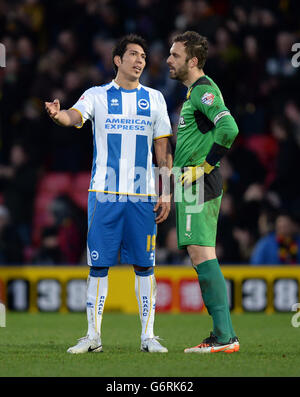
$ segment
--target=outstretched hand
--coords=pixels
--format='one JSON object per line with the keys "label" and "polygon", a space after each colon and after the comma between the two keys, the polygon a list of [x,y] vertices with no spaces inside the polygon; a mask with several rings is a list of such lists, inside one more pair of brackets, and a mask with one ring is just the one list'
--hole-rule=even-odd
{"label": "outstretched hand", "polygon": [[52,102],[45,102],[45,108],[49,116],[55,121],[59,120],[58,119],[58,117],[60,110],[60,103],[58,99],[56,99]]}

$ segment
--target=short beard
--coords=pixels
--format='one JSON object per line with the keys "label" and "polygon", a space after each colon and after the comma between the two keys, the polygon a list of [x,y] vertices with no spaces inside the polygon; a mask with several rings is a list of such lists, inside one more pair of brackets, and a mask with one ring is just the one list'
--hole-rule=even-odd
{"label": "short beard", "polygon": [[172,79],[177,80],[181,82],[183,82],[187,80],[188,75],[187,62],[181,67],[181,68],[176,71],[175,75],[169,77]]}

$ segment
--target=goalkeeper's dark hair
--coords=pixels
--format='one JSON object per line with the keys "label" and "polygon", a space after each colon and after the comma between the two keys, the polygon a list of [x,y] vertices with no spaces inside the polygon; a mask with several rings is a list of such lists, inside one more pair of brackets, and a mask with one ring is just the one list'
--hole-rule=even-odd
{"label": "goalkeeper's dark hair", "polygon": [[186,59],[187,61],[195,57],[198,59],[198,68],[201,69],[204,67],[207,58],[208,52],[208,41],[206,37],[202,36],[196,32],[192,31],[186,31],[186,32],[178,35],[173,38],[173,42],[182,42],[186,49],[187,57]]}
{"label": "goalkeeper's dark hair", "polygon": [[127,49],[127,45],[130,44],[136,44],[142,47],[146,55],[147,53],[147,44],[145,40],[140,36],[134,34],[130,34],[123,37],[118,41],[113,49],[112,54],[112,58],[113,66],[117,74],[118,68],[115,64],[114,59],[115,56],[120,56],[121,60],[123,56]]}

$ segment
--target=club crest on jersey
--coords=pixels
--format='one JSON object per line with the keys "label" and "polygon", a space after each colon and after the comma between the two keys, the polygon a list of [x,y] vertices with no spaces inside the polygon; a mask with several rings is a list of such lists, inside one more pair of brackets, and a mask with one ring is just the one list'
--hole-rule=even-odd
{"label": "club crest on jersey", "polygon": [[141,109],[145,110],[148,109],[150,105],[149,106],[149,102],[145,99],[141,99],[138,101],[138,105]]}
{"label": "club crest on jersey", "polygon": [[208,93],[208,92],[206,93],[202,96],[201,101],[202,103],[209,106],[213,104],[214,99],[214,95],[212,93]]}

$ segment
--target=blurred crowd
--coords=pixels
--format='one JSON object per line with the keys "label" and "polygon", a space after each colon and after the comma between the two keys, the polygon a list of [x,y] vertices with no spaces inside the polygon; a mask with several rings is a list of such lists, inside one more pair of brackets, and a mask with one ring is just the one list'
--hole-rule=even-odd
{"label": "blurred crowd", "polygon": [[[219,221],[217,243],[217,254],[221,264],[300,264],[300,187],[297,176],[297,168],[300,157],[300,68],[292,65],[292,45],[300,41],[299,9],[297,0],[252,1],[240,0],[175,0],[171,2],[155,0],[0,0],[0,41],[6,48],[6,68],[0,68],[0,264],[85,264],[86,213],[81,211],[68,196],[56,197],[50,207],[53,223],[42,229],[38,245],[33,240],[33,222],[37,189],[40,180],[49,172],[76,173],[90,170],[92,162],[92,135],[88,123],[79,131],[57,127],[47,116],[44,110],[44,102],[59,98],[62,108],[71,107],[88,87],[105,84],[114,77],[111,58],[111,51],[116,39],[125,34],[133,32],[142,35],[149,44],[148,63],[140,82],[161,91],[165,97],[174,133],[171,146],[175,147],[178,116],[186,91],[183,85],[169,78],[166,63],[172,37],[179,32],[193,29],[209,39],[209,56],[204,70],[220,87],[226,104],[237,121],[240,133],[229,154],[222,160],[221,171],[224,182],[224,192]],[[186,252],[177,249],[174,206],[168,220],[159,227],[157,242],[157,264],[190,264]]]}

